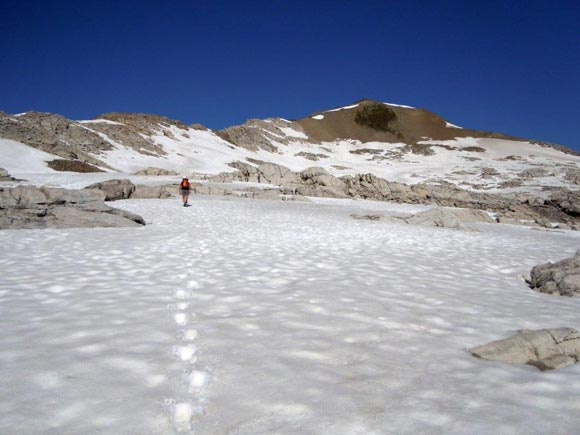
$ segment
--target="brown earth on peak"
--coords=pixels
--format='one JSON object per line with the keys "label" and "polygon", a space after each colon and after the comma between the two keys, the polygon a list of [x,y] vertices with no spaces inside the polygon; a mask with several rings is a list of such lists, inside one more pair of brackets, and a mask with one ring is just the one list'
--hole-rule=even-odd
{"label": "brown earth on peak", "polygon": [[[518,140],[517,138],[497,133],[484,132],[467,129],[447,127],[447,122],[439,116],[427,110],[394,106],[371,100],[362,100],[357,102],[355,107],[330,111],[316,112],[302,119],[295,121],[302,126],[307,135],[314,141],[319,142],[340,139],[353,139],[363,142],[400,142],[412,145],[426,138],[437,140],[451,140],[457,137],[482,137]],[[373,128],[356,122],[356,118],[367,109],[375,106],[385,106],[395,114],[384,129]],[[324,119],[313,119],[317,115],[322,115]]]}

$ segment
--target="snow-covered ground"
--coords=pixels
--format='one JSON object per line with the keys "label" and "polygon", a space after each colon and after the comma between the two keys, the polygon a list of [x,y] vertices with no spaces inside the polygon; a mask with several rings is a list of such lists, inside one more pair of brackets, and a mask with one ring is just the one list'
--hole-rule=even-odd
{"label": "snow-covered ground", "polygon": [[352,220],[350,213],[418,211],[423,208],[352,200],[330,200],[302,203],[195,197],[190,208],[179,207],[179,200],[130,200],[114,204],[145,216],[147,227],[135,229],[7,230],[0,234],[0,434],[166,434],[178,431],[212,435],[227,434],[574,434],[580,426],[580,364],[553,372],[474,359],[466,349],[510,335],[517,330],[565,326],[580,328],[580,298],[555,297],[532,292],[522,279],[534,264],[571,256],[580,245],[578,232],[549,232],[502,225],[483,225],[475,232]]}

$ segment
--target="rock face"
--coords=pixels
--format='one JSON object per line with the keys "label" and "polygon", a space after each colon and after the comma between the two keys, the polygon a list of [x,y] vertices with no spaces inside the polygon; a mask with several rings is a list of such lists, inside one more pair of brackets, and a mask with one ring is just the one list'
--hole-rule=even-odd
{"label": "rock face", "polygon": [[216,133],[221,137],[229,142],[250,150],[255,151],[262,149],[273,152],[277,152],[277,147],[271,143],[274,142],[287,145],[290,141],[298,139],[308,139],[301,124],[277,118],[264,119],[266,120],[252,119],[248,120],[242,125],[229,127]]}
{"label": "rock face", "polygon": [[542,370],[548,370],[566,367],[578,362],[580,358],[580,333],[574,329],[563,327],[563,328],[535,330],[523,330],[509,338],[489,343],[485,345],[473,348],[470,351],[473,356],[488,360],[500,361],[512,364],[525,364],[532,365]]}
{"label": "rock face", "polygon": [[544,293],[565,296],[580,296],[580,249],[575,256],[555,263],[549,263],[538,265],[532,268],[531,273],[530,286],[535,290]]}
{"label": "rock face", "polygon": [[137,227],[145,224],[144,220],[139,216],[132,213],[107,206],[103,201],[104,196],[101,192],[93,190],[72,190],[27,186],[20,186],[15,188],[0,188],[0,229],[66,228],[119,227]]}
{"label": "rock face", "polygon": [[102,182],[93,184],[86,187],[84,189],[97,190],[102,191],[105,195],[104,201],[112,201],[126,199],[130,198],[134,191],[136,187],[130,180],[126,179],[117,179],[115,180],[109,180]]}

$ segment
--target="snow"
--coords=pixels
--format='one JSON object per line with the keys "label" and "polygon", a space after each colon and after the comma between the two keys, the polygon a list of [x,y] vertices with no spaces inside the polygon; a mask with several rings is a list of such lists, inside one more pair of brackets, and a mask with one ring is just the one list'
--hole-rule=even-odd
{"label": "snow", "polygon": [[325,111],[326,112],[331,112],[338,111],[342,110],[355,108],[359,106],[359,104],[353,104],[355,105],[351,105],[338,108]]}
{"label": "snow", "polygon": [[450,128],[463,129],[463,128],[448,122],[446,122],[446,128]]}
{"label": "snow", "polygon": [[384,102],[383,104],[396,107],[411,109],[415,109],[415,107],[405,105],[401,105],[397,104],[389,103]]}
{"label": "snow", "polygon": [[36,172],[55,172],[47,166],[47,162],[59,158],[56,156],[37,149],[9,139],[0,138],[0,166],[6,169],[11,175],[15,176],[19,174],[28,174]]}
{"label": "snow", "polygon": [[318,114],[320,115],[316,115],[312,116],[312,119],[319,120],[320,120],[324,119],[324,115]]}
{"label": "snow", "polygon": [[350,213],[373,212],[391,213],[416,212],[422,207],[365,201],[320,199],[312,204],[193,196],[191,208],[179,207],[179,200],[129,200],[113,204],[142,215],[149,224],[140,229],[9,230],[0,232],[0,396],[0,433],[112,433],[166,434],[176,432],[202,434],[386,434],[449,433],[464,434],[515,433],[562,435],[576,433],[580,423],[580,364],[547,374],[528,366],[516,366],[474,359],[466,349],[513,334],[518,328],[579,327],[580,298],[563,298],[532,292],[522,279],[535,264],[571,256],[578,246],[580,235],[574,232],[550,232],[500,225],[481,225],[477,232],[352,220]]}
{"label": "snow", "polygon": [[124,124],[117,122],[109,120],[103,119],[94,119],[92,120],[84,120],[78,121],[79,123],[84,124],[89,124],[94,123],[98,124],[101,123],[113,125],[124,125]]}
{"label": "snow", "polygon": [[301,132],[289,127],[279,127],[279,128],[286,136],[304,139],[308,139],[308,136]]}

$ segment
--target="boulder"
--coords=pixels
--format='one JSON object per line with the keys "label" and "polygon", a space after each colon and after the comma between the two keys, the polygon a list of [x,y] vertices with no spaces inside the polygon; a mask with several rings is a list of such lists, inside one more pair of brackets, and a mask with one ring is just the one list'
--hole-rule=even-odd
{"label": "boulder", "polygon": [[532,268],[531,272],[530,285],[532,289],[544,293],[565,296],[580,296],[580,250],[578,250],[574,257],[568,258],[555,263],[549,263],[538,265]]}
{"label": "boulder", "polygon": [[134,191],[131,195],[131,199],[164,199],[171,198],[175,195],[171,195],[171,191],[176,192],[178,191],[178,186],[152,186],[136,185]]}
{"label": "boulder", "polygon": [[130,180],[126,179],[116,179],[110,180],[93,184],[84,188],[87,189],[100,190],[105,193],[105,201],[112,201],[126,199],[130,198],[135,190],[135,186]]}
{"label": "boulder", "polygon": [[110,207],[104,203],[104,193],[97,190],[73,190],[27,186],[20,186],[15,188],[0,188],[0,229],[64,228],[120,227],[127,227],[145,225],[143,218],[130,212]]}
{"label": "boulder", "polygon": [[153,167],[149,167],[135,172],[135,175],[154,176],[170,176],[179,175],[176,171],[159,168]]}
{"label": "boulder", "polygon": [[0,181],[10,181],[14,180],[14,178],[10,176],[10,175],[6,169],[0,167]]}
{"label": "boulder", "polygon": [[505,362],[511,364],[525,364],[532,365],[542,370],[548,370],[562,368],[578,362],[580,358],[580,333],[574,329],[563,327],[562,328],[535,330],[522,330],[515,335],[506,339],[491,342],[482,346],[469,349],[472,355],[482,359]]}
{"label": "boulder", "polygon": [[486,213],[481,210],[436,208],[415,214],[411,217],[406,219],[406,222],[410,224],[417,225],[453,228],[463,228],[465,224],[480,223],[495,223],[495,220]]}
{"label": "boulder", "polygon": [[298,178],[296,174],[291,171],[287,168],[283,166],[271,163],[265,163],[259,165],[257,169],[258,173],[258,182],[263,182],[276,185],[284,185],[296,182]]}

